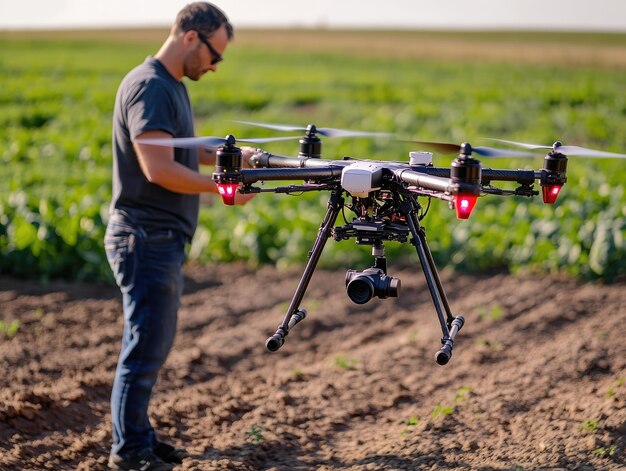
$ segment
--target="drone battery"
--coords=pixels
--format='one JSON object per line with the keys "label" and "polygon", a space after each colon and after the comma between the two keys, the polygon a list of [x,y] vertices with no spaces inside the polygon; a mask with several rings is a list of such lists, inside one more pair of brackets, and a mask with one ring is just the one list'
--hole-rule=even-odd
{"label": "drone battery", "polygon": [[380,189],[382,181],[382,166],[377,163],[357,162],[344,168],[342,173],[341,184],[344,189],[354,197],[367,197],[370,192]]}

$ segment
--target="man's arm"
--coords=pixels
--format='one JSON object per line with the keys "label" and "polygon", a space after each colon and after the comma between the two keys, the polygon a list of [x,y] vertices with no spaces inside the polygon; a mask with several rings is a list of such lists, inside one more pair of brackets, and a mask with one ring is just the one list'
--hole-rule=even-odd
{"label": "man's arm", "polygon": [[207,147],[198,149],[199,163],[202,165],[210,166],[214,166],[216,161],[216,155],[217,147]]}
{"label": "man's arm", "polygon": [[203,175],[180,164],[174,160],[174,152],[172,148],[145,144],[136,141],[142,138],[171,138],[172,136],[163,131],[148,131],[138,136],[134,144],[140,166],[144,174],[149,181],[176,193],[194,194],[206,192],[217,192],[216,186],[211,176]]}

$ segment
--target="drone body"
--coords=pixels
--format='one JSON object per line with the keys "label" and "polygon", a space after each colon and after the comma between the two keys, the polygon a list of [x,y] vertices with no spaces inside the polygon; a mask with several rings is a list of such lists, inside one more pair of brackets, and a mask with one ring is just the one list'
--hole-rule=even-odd
{"label": "drone body", "polygon": [[[196,138],[174,139],[146,142],[153,145],[218,146],[215,171],[212,176],[226,205],[234,204],[235,193],[256,193],[267,192],[291,194],[313,191],[330,191],[328,206],[298,285],[283,321],[273,335],[266,340],[266,347],[271,351],[279,350],[292,328],[306,317],[307,312],[300,305],[327,240],[331,238],[340,241],[354,238],[357,244],[371,246],[374,265],[362,271],[348,270],[345,281],[347,294],[354,303],[363,304],[374,298],[399,297],[401,281],[388,275],[384,243],[390,241],[412,244],[417,252],[442,331],[441,348],[434,354],[437,364],[444,365],[451,359],[454,339],[466,320],[462,316],[453,315],[420,221],[426,216],[432,197],[447,201],[460,220],[469,218],[480,195],[514,195],[531,197],[540,194],[533,186],[539,182],[544,203],[553,204],[567,180],[567,153],[574,155],[626,158],[625,154],[614,154],[555,143],[552,147],[506,141],[502,142],[532,149],[550,149],[544,158],[544,167],[538,170],[516,170],[484,168],[473,155],[523,157],[531,153],[484,147],[473,148],[468,142],[461,145],[421,141],[407,141],[445,152],[459,152],[450,167],[433,167],[430,152],[412,152],[408,163],[357,159],[329,160],[320,158],[322,144],[317,134],[333,137],[363,137],[384,135],[327,128],[268,125],[244,122],[283,131],[305,130],[304,137],[249,139],[240,141],[257,143],[299,138],[300,151],[297,157],[274,155],[260,150],[249,159],[249,168],[243,166],[242,155],[232,135],[222,138]],[[269,188],[254,185],[270,181],[299,181],[303,183]],[[500,181],[518,183],[514,191],[497,188],[493,184]],[[335,225],[340,212],[344,215],[345,225]],[[426,209],[420,204],[420,197],[429,200]],[[346,209],[353,214],[351,220],[345,216]]]}

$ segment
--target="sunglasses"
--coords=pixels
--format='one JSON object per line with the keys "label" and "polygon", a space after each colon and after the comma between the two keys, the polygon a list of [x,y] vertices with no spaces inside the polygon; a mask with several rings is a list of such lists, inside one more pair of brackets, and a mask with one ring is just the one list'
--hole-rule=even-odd
{"label": "sunglasses", "polygon": [[196,31],[200,41],[204,43],[212,54],[211,65],[214,65],[218,63],[223,60],[223,56],[218,52],[215,49],[208,40],[202,33]]}

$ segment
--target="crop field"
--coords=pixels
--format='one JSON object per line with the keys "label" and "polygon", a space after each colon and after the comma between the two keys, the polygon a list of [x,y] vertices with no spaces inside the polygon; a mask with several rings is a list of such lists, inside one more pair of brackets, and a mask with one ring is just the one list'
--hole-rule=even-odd
{"label": "crop field", "polygon": [[[240,31],[218,72],[188,86],[194,107],[197,135],[264,137],[277,133],[232,122],[242,120],[390,132],[406,138],[486,145],[491,137],[546,144],[556,141],[617,152],[626,152],[626,98],[623,79],[626,68],[626,35],[593,34],[318,31]],[[112,108],[117,85],[127,71],[155,51],[166,34],[165,30],[121,31],[1,33],[0,44],[0,271],[5,274],[42,278],[109,279],[101,245],[110,194],[111,153],[110,134]],[[623,189],[624,161],[572,157],[568,169],[568,181],[555,207],[542,205],[539,199],[482,197],[470,221],[458,222],[444,202],[434,201],[425,222],[437,262],[464,269],[536,270],[611,280],[626,274],[626,196]],[[190,251],[191,258],[211,262],[245,260],[252,264],[272,263],[280,266],[301,263],[315,236],[326,205],[327,194],[310,194],[300,197],[261,195],[243,208],[222,207],[216,199],[205,198],[199,228]],[[356,157],[403,161],[415,146],[400,142],[363,139],[325,140],[324,158]],[[366,251],[346,243],[328,245],[321,263],[329,267],[370,256]],[[540,168],[543,158],[482,160],[485,167]],[[271,152],[292,156],[298,151],[293,144],[273,143],[264,147]],[[447,166],[454,156],[435,154],[435,165]],[[403,247],[390,247],[389,254],[407,253]]]}
{"label": "crop field", "polygon": [[[484,196],[468,221],[459,221],[443,201],[434,200],[423,222],[454,314],[466,316],[466,324],[455,339],[453,359],[443,368],[432,359],[440,346],[441,330],[413,248],[407,244],[387,243],[390,274],[402,280],[402,297],[353,304],[343,289],[346,267],[360,269],[371,262],[370,249],[350,242],[328,243],[303,301],[308,318],[295,328],[279,352],[269,353],[263,344],[283,317],[326,208],[328,193],[293,196],[262,194],[243,207],[225,207],[218,198],[203,195],[199,229],[191,245],[185,280],[175,343],[154,390],[149,417],[160,435],[190,453],[176,469],[200,471],[533,470],[625,470],[626,464],[626,346],[620,326],[626,325],[626,228],[625,161],[571,157],[568,166],[568,181],[555,205],[543,205],[540,198]],[[0,33],[0,400],[0,469],[105,470],[111,443],[110,394],[124,321],[119,290],[113,285],[102,247],[111,189],[111,117],[116,87],[126,72],[158,49],[166,30]],[[239,120],[389,132],[403,138],[489,145],[488,137],[546,144],[555,142],[626,153],[626,35],[521,33],[318,31],[238,31],[217,72],[188,87],[194,107],[197,135],[264,137],[279,133],[238,124]],[[325,139],[324,158],[352,157],[405,161],[415,146],[394,139]],[[481,160],[486,168],[541,168],[543,155],[529,158]],[[275,142],[264,147],[272,153],[296,155],[295,143]],[[455,156],[435,154],[435,165],[447,167]]]}

